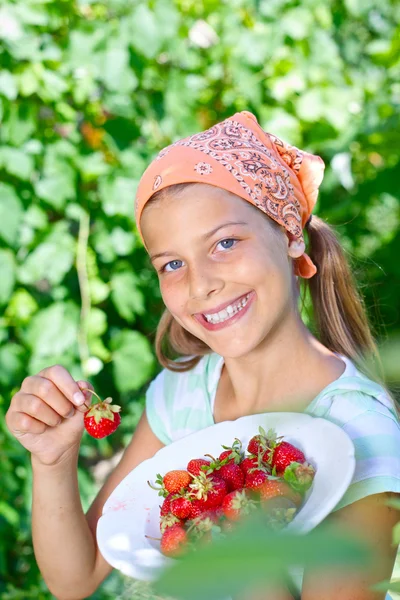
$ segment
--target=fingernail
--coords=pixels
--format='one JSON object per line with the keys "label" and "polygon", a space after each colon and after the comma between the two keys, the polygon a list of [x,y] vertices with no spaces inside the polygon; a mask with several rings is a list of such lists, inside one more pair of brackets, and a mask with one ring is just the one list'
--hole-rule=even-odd
{"label": "fingernail", "polygon": [[85,398],[82,392],[77,392],[73,395],[73,399],[74,403],[78,406],[80,406],[85,402]]}
{"label": "fingernail", "polygon": [[66,418],[70,418],[74,416],[75,412],[75,408],[73,406],[71,410],[66,416]]}

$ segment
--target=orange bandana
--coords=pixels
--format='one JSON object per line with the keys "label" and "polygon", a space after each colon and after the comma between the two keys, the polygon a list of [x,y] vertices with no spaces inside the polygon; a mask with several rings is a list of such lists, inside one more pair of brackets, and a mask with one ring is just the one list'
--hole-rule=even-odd
{"label": "orange bandana", "polygon": [[[173,184],[188,182],[207,183],[231,192],[251,203],[280,224],[298,240],[304,241],[303,230],[316,202],[325,167],[323,160],[318,156],[302,151],[284,142],[272,134],[265,132],[259,125],[255,116],[247,111],[242,111],[204,131],[177,141],[161,150],[142,175],[138,187],[135,202],[135,215],[138,231],[143,241],[140,225],[141,214],[146,203],[155,192]],[[310,278],[317,272],[316,266],[305,252],[301,257],[294,259],[295,274],[304,278]]]}

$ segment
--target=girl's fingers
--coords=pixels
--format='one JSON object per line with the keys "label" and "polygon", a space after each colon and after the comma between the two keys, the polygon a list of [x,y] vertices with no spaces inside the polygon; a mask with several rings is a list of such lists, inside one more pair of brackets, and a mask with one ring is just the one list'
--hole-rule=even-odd
{"label": "girl's fingers", "polygon": [[46,425],[52,427],[59,425],[62,421],[63,417],[67,417],[70,412],[75,408],[69,403],[68,413],[61,415],[48,404],[36,395],[19,392],[14,396],[14,418],[16,422],[19,422],[22,427],[29,427],[24,431],[31,431],[29,428],[32,424],[32,420],[23,418],[27,416],[31,417],[35,420],[41,422]]}
{"label": "girl's fingers", "polygon": [[83,391],[89,389],[94,391],[94,389],[93,385],[89,382],[81,380],[80,380],[76,382],[78,385],[85,397],[85,404],[87,408],[91,405],[92,402],[92,398],[97,401],[96,396],[95,396],[88,391]]}
{"label": "girl's fingers", "polygon": [[[44,404],[64,418],[68,416],[74,406],[53,381],[39,375],[35,375],[27,378],[23,383],[21,387],[21,391],[17,396],[18,400],[17,405],[17,410],[21,410],[21,412],[27,412],[35,417],[35,412],[40,410],[43,414],[43,408],[40,404]],[[33,414],[25,410],[25,406],[21,406],[21,401],[25,405],[26,402],[33,406]],[[76,384],[76,389],[80,389]],[[45,414],[49,414],[48,410]],[[51,425],[54,423],[48,423]]]}

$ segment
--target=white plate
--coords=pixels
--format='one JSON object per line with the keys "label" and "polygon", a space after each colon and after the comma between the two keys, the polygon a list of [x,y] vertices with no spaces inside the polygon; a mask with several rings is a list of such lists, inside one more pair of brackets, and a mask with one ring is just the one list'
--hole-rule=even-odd
{"label": "white plate", "polygon": [[335,507],[346,491],[352,479],[355,468],[354,446],[350,438],[341,428],[327,420],[300,413],[281,412],[246,416],[233,421],[226,421],[201,430],[170,444],[134,469],[115,489],[106,502],[97,525],[97,540],[101,554],[111,566],[134,578],[150,581],[156,579],[164,568],[175,561],[164,556],[159,549],[159,542],[149,540],[144,536],[160,537],[159,523],[160,509],[163,499],[147,485],[147,479],[154,483],[157,473],[164,475],[168,470],[185,469],[190,459],[203,457],[206,452],[218,457],[224,445],[231,445],[237,436],[246,448],[249,441],[258,431],[260,424],[266,431],[273,426],[278,436],[284,436],[285,441],[293,443],[303,451],[307,459],[317,470],[311,489],[307,492],[306,501],[287,528],[306,533],[318,525]]}

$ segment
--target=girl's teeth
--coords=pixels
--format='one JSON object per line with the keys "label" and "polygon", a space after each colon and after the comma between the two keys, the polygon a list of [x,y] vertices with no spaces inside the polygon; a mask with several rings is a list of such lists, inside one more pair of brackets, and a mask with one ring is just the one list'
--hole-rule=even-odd
{"label": "girl's teeth", "polygon": [[249,294],[244,298],[238,302],[234,305],[230,305],[218,313],[211,315],[204,315],[207,321],[213,323],[211,324],[216,324],[222,322],[243,309],[247,302],[249,298]]}

